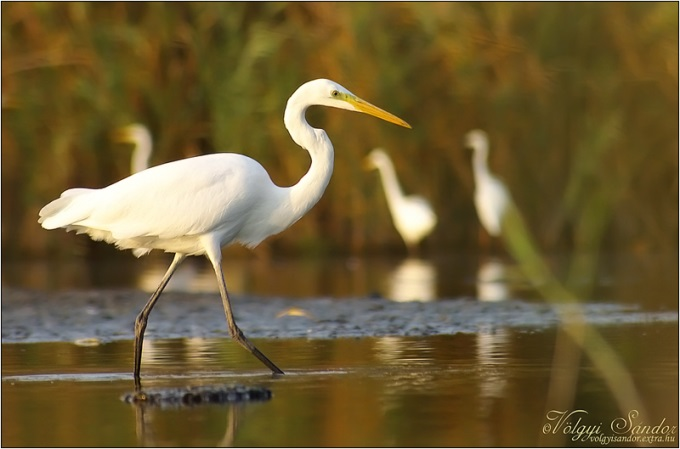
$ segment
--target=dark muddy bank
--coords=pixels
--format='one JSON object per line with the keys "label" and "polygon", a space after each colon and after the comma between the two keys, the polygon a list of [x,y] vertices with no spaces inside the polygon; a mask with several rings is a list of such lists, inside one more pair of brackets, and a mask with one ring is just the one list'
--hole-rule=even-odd
{"label": "dark muddy bank", "polygon": [[[317,338],[390,336],[419,336],[477,332],[482,329],[523,327],[541,329],[557,325],[558,317],[553,307],[548,304],[513,300],[494,303],[481,302],[471,298],[460,298],[428,302],[414,302],[400,303],[381,298],[324,298],[302,299],[235,296],[232,300],[236,321],[250,338]],[[129,290],[101,290],[49,293],[3,287],[2,292],[2,343],[59,341],[100,342],[133,338],[134,319],[147,300],[146,293]],[[146,332],[147,338],[214,337],[227,336],[226,323],[219,295],[165,292],[153,311]],[[633,307],[613,304],[589,303],[584,306],[588,322],[599,325],[646,323],[651,321],[678,322],[678,312],[644,312]]]}

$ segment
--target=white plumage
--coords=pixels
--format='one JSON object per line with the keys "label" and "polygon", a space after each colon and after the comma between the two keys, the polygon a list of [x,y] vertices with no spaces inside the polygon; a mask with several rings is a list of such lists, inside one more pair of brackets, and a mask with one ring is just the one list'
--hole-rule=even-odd
{"label": "white plumage", "polygon": [[211,154],[158,165],[132,175],[103,189],[71,189],[41,210],[41,224],[46,229],[65,228],[89,234],[93,239],[113,243],[121,249],[133,249],[133,253],[139,257],[154,249],[189,255],[204,255],[208,242],[222,246],[233,241],[253,248],[268,236],[281,232],[303,215],[290,213],[294,208],[287,188],[280,188],[273,183],[264,168],[253,159],[239,154]]}
{"label": "white plumage", "polygon": [[221,247],[233,243],[254,247],[267,237],[281,232],[297,221],[319,200],[328,184],[333,170],[333,146],[324,130],[311,127],[304,118],[307,107],[321,105],[366,113],[405,127],[410,127],[406,122],[359,98],[340,85],[330,80],[318,79],[301,85],[289,99],[284,114],[284,122],[293,140],[310,153],[311,169],[292,187],[280,187],[274,184],[265,169],[255,160],[240,154],[213,154],[171,162],[141,171],[102,189],[68,189],[57,199],[42,208],[39,221],[45,229],[66,228],[115,245],[121,249],[132,249],[137,257],[156,249],[175,253],[175,257],[159,286],[137,318],[135,328],[135,385],[140,390],[140,369],[143,337],[149,313],[178,265],[189,255],[206,255],[214,267],[231,336],[252,353],[275,373],[284,373],[247,340],[234,321],[221,265]]}
{"label": "white plumage", "polygon": [[509,192],[503,183],[489,171],[487,159],[489,150],[488,138],[485,132],[480,130],[471,130],[466,137],[466,144],[473,149],[473,172],[475,183],[474,201],[479,219],[482,225],[490,235],[497,236],[501,235],[503,217],[507,210],[510,200]]}
{"label": "white plumage", "polygon": [[125,143],[130,143],[134,146],[131,158],[131,173],[136,173],[146,169],[149,165],[149,161],[153,150],[153,141],[150,132],[146,126],[138,123],[134,123],[118,129],[115,133],[115,137],[118,142]]}
{"label": "white plumage", "polygon": [[404,241],[409,251],[414,251],[419,242],[432,232],[437,222],[437,217],[428,201],[423,197],[416,195],[404,195],[397,178],[393,163],[387,154],[383,149],[375,148],[366,158],[368,166],[379,170],[383,188],[394,225]]}

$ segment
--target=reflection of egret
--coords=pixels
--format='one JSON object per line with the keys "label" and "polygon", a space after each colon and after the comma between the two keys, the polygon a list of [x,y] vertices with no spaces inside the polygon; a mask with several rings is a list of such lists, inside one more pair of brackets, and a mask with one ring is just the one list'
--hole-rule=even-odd
{"label": "reflection of egret", "polygon": [[506,384],[506,376],[498,369],[507,366],[507,354],[509,341],[510,339],[508,330],[503,328],[494,328],[489,325],[481,325],[477,333],[477,344],[476,348],[478,364],[485,372],[483,379],[481,396],[484,398],[498,398],[502,397],[502,392]]}
{"label": "reflection of egret", "polygon": [[187,366],[193,366],[199,369],[203,370],[219,351],[222,345],[221,340],[213,338],[191,337],[187,337],[180,340],[148,340],[144,342],[144,348],[142,359],[145,365],[156,365],[164,363],[168,358],[169,353],[176,359],[182,361],[183,369],[187,369]]}
{"label": "reflection of egret", "polygon": [[374,351],[376,358],[380,359],[383,363],[399,364],[403,363],[404,351],[408,348],[408,344],[404,341],[404,337],[396,336],[385,336],[383,337],[377,337],[374,341]]}
{"label": "reflection of egret", "polygon": [[415,251],[419,242],[433,231],[437,221],[436,216],[429,203],[422,197],[415,195],[405,196],[399,184],[393,163],[385,151],[381,149],[375,149],[366,157],[367,167],[378,169],[394,225],[401,236],[410,252]]}
{"label": "reflection of egret", "polygon": [[[217,292],[218,288],[214,281],[214,271],[206,266],[193,263],[186,263],[180,266],[165,288],[164,291],[199,292]],[[165,272],[166,268],[160,265],[160,261],[153,261],[155,262],[143,269],[139,274],[136,284],[140,289],[146,292],[151,293],[155,291]],[[233,282],[230,282],[231,287],[233,292]],[[187,262],[195,262],[191,260]]]}
{"label": "reflection of egret", "polygon": [[[584,326],[584,314],[579,300],[574,293],[563,286],[544,261],[517,207],[513,204],[508,191],[504,185],[490,174],[487,166],[488,142],[485,132],[473,130],[466,137],[466,143],[475,150],[473,163],[476,183],[475,202],[480,220],[490,234],[501,236],[507,249],[519,264],[520,268],[547,302],[567,307],[557,309],[565,331],[588,355],[605,379],[616,398],[622,411],[635,409],[642,410],[643,405],[629,373],[614,350],[601,336],[595,328]],[[550,387],[556,391],[565,390],[565,386],[555,387],[559,383],[555,383]]]}
{"label": "reflection of egret", "polygon": [[333,147],[325,131],[311,127],[306,121],[305,113],[309,106],[322,105],[366,113],[405,127],[410,127],[406,122],[362,100],[338,84],[328,80],[320,79],[303,84],[289,99],[284,114],[284,122],[293,140],[311,154],[311,168],[295,186],[284,188],[275,185],[264,168],[251,158],[238,154],[211,154],[158,165],[137,173],[102,189],[77,188],[68,190],[41,210],[39,221],[45,229],[64,228],[88,234],[94,239],[114,243],[121,249],[131,249],[138,258],[154,249],[174,252],[175,256],[159,286],[136,319],[134,376],[136,387],[140,389],[140,369],[143,338],[149,314],[178,265],[189,255],[206,255],[214,267],[231,336],[275,373],[284,373],[253,345],[238,328],[234,319],[222,268],[221,247],[236,242],[252,248],[268,237],[283,231],[297,221],[320,199],[331,177],[333,166]]}
{"label": "reflection of egret", "polygon": [[479,405],[478,412],[484,427],[484,432],[480,433],[485,437],[481,444],[488,447],[499,446],[499,442],[494,438],[496,434],[489,424],[492,422],[491,418],[498,411],[498,407],[502,407],[504,397],[506,396],[507,382],[508,349],[510,340],[508,329],[498,328],[488,325],[481,325],[476,335],[476,345],[477,365],[480,373],[479,382]]}
{"label": "reflection of egret", "polygon": [[466,135],[466,144],[473,149],[473,170],[475,185],[474,201],[479,219],[482,225],[491,236],[500,236],[502,220],[510,201],[510,196],[507,189],[499,179],[490,173],[487,162],[489,147],[487,135],[483,130],[473,130]]}
{"label": "reflection of egret", "polygon": [[[137,442],[140,447],[167,447],[176,445],[176,440],[170,436],[165,436],[160,432],[168,429],[156,423],[155,418],[164,411],[158,407],[150,407],[146,404],[142,402],[133,402],[132,405],[135,410],[135,426]],[[216,442],[211,440],[205,443],[202,438],[198,440],[199,445],[221,447],[234,447],[234,443],[239,425],[243,418],[246,405],[245,403],[230,403],[225,407],[219,407],[226,412],[224,433],[219,441]],[[212,434],[206,429],[193,428],[197,434],[204,436]],[[214,422],[211,420],[209,425],[211,430],[214,428]]]}
{"label": "reflection of egret", "polygon": [[412,258],[408,258],[401,263],[390,275],[388,279],[389,285],[389,299],[400,302],[413,301],[431,301],[436,299],[436,270],[432,264],[424,260]]}
{"label": "reflection of egret", "polygon": [[411,405],[408,399],[414,390],[425,391],[437,382],[438,369],[441,365],[441,360],[437,360],[433,355],[437,353],[431,339],[416,338],[393,336],[386,336],[374,338],[373,353],[376,361],[387,366],[383,368],[385,380],[380,396],[380,406],[383,412],[389,414],[396,410],[402,410]]}
{"label": "reflection of egret", "polygon": [[[419,381],[427,381],[422,371],[416,373],[412,370],[417,367],[431,367],[434,361],[431,353],[435,352],[430,341],[420,338],[387,336],[374,338],[373,350],[376,358],[382,362],[392,365],[399,365],[407,368],[403,371],[412,371],[410,373],[404,372],[404,376],[399,379],[395,377],[391,378],[396,382],[393,385],[407,378],[411,378],[408,382],[404,382],[404,386],[411,388]],[[420,379],[413,379],[415,373]],[[432,370],[427,370],[431,374]]]}
{"label": "reflection of egret", "polygon": [[133,145],[133,151],[131,159],[131,173],[136,173],[146,169],[149,165],[149,160],[152,154],[152,138],[148,129],[143,125],[136,123],[118,129],[115,133],[115,137],[118,142],[125,143],[129,143]]}
{"label": "reflection of egret", "polygon": [[506,268],[505,264],[498,260],[491,259],[481,262],[477,275],[477,298],[481,301],[493,302],[505,300],[509,298],[509,291],[506,276]]}

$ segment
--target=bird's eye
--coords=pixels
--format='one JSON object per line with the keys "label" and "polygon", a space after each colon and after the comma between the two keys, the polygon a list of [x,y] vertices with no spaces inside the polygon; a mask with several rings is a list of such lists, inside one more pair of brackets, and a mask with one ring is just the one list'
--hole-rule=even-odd
{"label": "bird's eye", "polygon": [[339,91],[335,90],[334,89],[331,93],[331,96],[334,97],[338,97],[340,95]]}

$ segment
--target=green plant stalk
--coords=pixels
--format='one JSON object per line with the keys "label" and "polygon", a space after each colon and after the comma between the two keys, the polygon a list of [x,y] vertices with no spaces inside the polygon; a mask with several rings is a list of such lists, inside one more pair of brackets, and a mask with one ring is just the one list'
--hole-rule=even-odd
{"label": "green plant stalk", "polygon": [[508,250],[518,263],[521,269],[545,301],[553,305],[562,325],[561,330],[571,337],[573,341],[589,358],[600,374],[614,396],[620,410],[625,413],[632,410],[638,410],[642,416],[647,416],[643,402],[636,388],[630,373],[616,352],[594,327],[586,322],[580,300],[555,277],[541,256],[517,208],[511,204],[503,217],[502,236]]}

